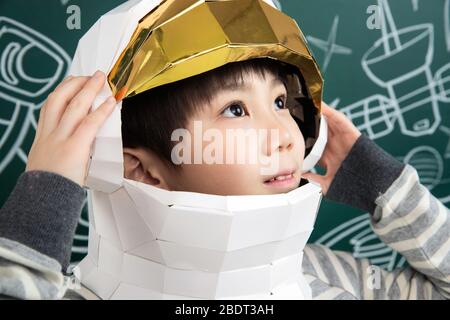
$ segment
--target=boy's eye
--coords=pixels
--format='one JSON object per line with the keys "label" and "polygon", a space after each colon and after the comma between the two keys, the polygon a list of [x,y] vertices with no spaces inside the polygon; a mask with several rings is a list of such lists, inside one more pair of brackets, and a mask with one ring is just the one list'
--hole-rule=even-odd
{"label": "boy's eye", "polygon": [[280,96],[276,99],[275,99],[274,103],[275,107],[275,109],[286,109],[285,100],[284,101],[284,96]]}
{"label": "boy's eye", "polygon": [[242,117],[246,115],[245,111],[243,106],[237,103],[233,103],[233,104],[227,107],[222,113],[225,117],[231,117],[229,118],[236,117]]}

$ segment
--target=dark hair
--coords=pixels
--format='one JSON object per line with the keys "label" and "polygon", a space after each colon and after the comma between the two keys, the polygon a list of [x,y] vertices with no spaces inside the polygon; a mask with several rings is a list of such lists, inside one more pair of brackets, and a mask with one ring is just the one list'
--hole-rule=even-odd
{"label": "dark hair", "polygon": [[[240,62],[233,62],[207,72],[185,79],[164,85],[124,99],[122,106],[122,132],[123,146],[132,148],[137,147],[142,147],[152,151],[171,164],[171,151],[175,142],[171,141],[172,132],[178,128],[183,128],[187,125],[187,121],[199,110],[200,106],[211,102],[215,94],[226,84],[241,84],[245,74],[255,73],[264,79],[267,73],[279,78],[287,87],[288,75],[297,72],[296,68],[269,58],[257,58]],[[301,129],[301,123],[296,119]]]}

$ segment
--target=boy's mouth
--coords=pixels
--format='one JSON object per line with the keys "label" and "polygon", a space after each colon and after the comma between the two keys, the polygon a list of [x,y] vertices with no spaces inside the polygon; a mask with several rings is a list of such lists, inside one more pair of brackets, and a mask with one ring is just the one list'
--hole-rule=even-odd
{"label": "boy's mouth", "polygon": [[277,187],[288,187],[293,186],[296,182],[295,175],[294,177],[295,170],[287,170],[280,172],[277,174],[264,181],[264,184],[268,186]]}

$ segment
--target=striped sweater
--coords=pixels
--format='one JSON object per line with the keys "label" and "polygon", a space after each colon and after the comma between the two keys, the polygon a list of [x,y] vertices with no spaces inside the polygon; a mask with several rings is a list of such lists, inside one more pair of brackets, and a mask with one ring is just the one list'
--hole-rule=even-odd
{"label": "striped sweater", "polygon": [[[308,244],[305,249],[302,270],[311,287],[314,299],[448,299],[450,295],[450,236],[449,210],[441,203],[421,184],[414,168],[402,165],[385,153],[366,137],[361,136],[341,166],[327,194],[329,199],[367,210],[371,215],[372,228],[382,241],[401,254],[408,261],[408,267],[387,271],[371,265],[368,259],[356,259],[348,252],[333,251],[321,245]],[[71,242],[83,199],[84,192],[75,184],[59,175],[45,172],[28,172],[21,176],[14,190],[0,212],[0,294],[3,298],[24,299],[67,299],[80,298],[74,290],[68,290],[69,282],[61,271],[67,267]],[[84,299],[94,296],[84,289],[79,291]],[[31,188],[34,193],[26,193]],[[39,192],[46,193],[44,198]]]}
{"label": "striped sweater", "polygon": [[448,299],[450,295],[450,239],[449,235],[450,229],[449,211],[444,205],[434,198],[424,186],[420,185],[417,173],[412,167],[406,166],[400,176],[385,193],[376,199],[376,208],[371,223],[374,231],[382,241],[404,256],[411,267],[401,268],[389,272],[370,265],[369,260],[365,259],[354,259],[350,253],[335,251],[320,245],[308,245],[305,249],[305,256],[303,264],[303,271],[310,284],[314,299]]}

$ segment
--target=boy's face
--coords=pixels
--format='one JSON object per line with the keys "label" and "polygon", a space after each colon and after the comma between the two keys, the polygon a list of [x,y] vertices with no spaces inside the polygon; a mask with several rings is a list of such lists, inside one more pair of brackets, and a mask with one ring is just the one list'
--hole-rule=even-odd
{"label": "boy's face", "polygon": [[[174,141],[180,141],[172,151],[172,160],[176,163],[184,162],[175,169],[167,165],[151,152],[135,149],[124,148],[125,160],[125,174],[127,178],[155,185],[164,189],[222,195],[243,195],[272,194],[289,192],[299,186],[305,149],[304,139],[298,126],[285,105],[287,92],[281,80],[269,74],[264,77],[252,73],[243,75],[243,82],[236,87],[225,87],[215,95],[210,103],[203,105],[189,121],[185,129],[172,136]],[[136,163],[140,163],[141,171],[137,169]]]}

